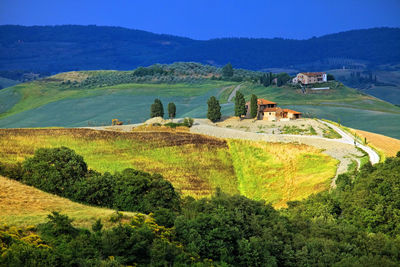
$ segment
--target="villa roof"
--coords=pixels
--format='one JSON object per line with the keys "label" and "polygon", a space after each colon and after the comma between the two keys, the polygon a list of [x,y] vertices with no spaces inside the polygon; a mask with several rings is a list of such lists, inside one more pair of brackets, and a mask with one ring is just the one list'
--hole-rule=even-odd
{"label": "villa roof", "polygon": [[304,72],[300,74],[302,74],[308,76],[320,76],[326,73],[324,72]]}
{"label": "villa roof", "polygon": [[299,112],[289,109],[283,109],[284,112],[295,114],[301,114],[303,113]]}
{"label": "villa roof", "polygon": [[261,98],[260,98],[258,99],[257,100],[257,104],[260,105],[272,104],[276,104],[278,103],[274,102]]}

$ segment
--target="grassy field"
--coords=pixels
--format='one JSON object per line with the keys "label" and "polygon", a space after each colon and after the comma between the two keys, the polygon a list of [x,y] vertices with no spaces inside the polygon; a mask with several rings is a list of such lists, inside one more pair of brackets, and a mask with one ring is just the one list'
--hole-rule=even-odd
{"label": "grassy field", "polygon": [[133,168],[154,173],[160,173],[171,182],[184,195],[190,195],[197,198],[207,196],[213,193],[217,186],[229,193],[238,193],[234,171],[226,142],[218,139],[181,132],[139,132],[125,133],[98,131],[82,129],[39,129],[35,130],[21,129],[13,130],[0,130],[0,162],[12,163],[18,161],[22,161],[25,157],[33,155],[34,151],[40,147],[52,147],[67,146],[83,156],[90,168],[103,172],[111,172],[120,171],[126,168]]}
{"label": "grassy field", "polygon": [[[76,203],[64,198],[59,197],[39,190],[33,187],[25,185],[13,180],[0,176],[0,224],[24,226],[35,225],[45,222],[48,214],[53,211],[57,211],[68,216],[73,219],[76,226],[89,228],[96,220],[100,218],[105,227],[110,227],[113,223],[109,221],[115,212],[114,210],[93,207]],[[135,213],[127,212],[123,212],[124,215],[130,217],[135,215]]]}
{"label": "grassy field", "polygon": [[[307,146],[300,145],[255,143],[224,140],[169,129],[168,131],[138,132],[125,133],[120,132],[97,131],[85,129],[1,129],[0,134],[0,162],[10,163],[21,162],[26,157],[32,156],[36,148],[67,146],[82,155],[90,168],[103,172],[111,172],[120,171],[128,167],[155,173],[160,173],[173,184],[176,189],[184,196],[189,195],[197,198],[210,196],[218,186],[224,192],[231,194],[243,194],[251,198],[262,199],[281,207],[286,201],[298,199],[305,197],[312,193],[326,189],[335,173],[336,169],[336,161],[317,150]],[[264,185],[270,183],[269,189],[264,192],[263,187],[259,187],[259,193],[250,193],[245,189],[244,184],[252,185],[256,179],[261,179]],[[262,170],[269,172],[268,179],[262,176]],[[283,159],[290,160],[280,165],[276,163]],[[258,151],[257,157],[251,151]],[[317,161],[319,168],[313,167]]]}
{"label": "grassy field", "polygon": [[174,102],[177,107],[177,117],[187,117],[204,118],[207,113],[207,101],[210,96],[214,95],[218,97],[222,106],[222,115],[230,117],[233,113],[233,103],[227,103],[228,96],[236,86],[241,85],[240,90],[248,100],[252,94],[277,102],[280,106],[297,110],[319,118],[323,118],[335,121],[340,120],[349,127],[375,132],[396,138],[400,138],[400,108],[389,103],[344,86],[337,82],[330,83],[331,90],[303,93],[298,89],[290,86],[276,87],[272,86],[267,87],[247,82],[232,82],[212,80],[196,80],[184,83],[150,83],[120,84],[111,86],[95,85],[100,87],[71,86],[64,83],[66,79],[73,81],[81,81],[89,75],[99,75],[103,71],[79,72],[63,73],[49,78],[16,85],[12,87],[0,90],[0,128],[39,127],[57,126],[62,127],[76,127],[94,125],[108,125],[112,119],[117,118],[127,123],[139,123],[148,119],[150,106],[156,98],[160,98],[165,108],[169,102]]}
{"label": "grassy field", "polygon": [[292,144],[282,144],[234,140],[236,141],[229,141],[230,149],[234,163],[235,169],[238,179],[238,186],[240,193],[252,199],[261,200],[271,203],[276,207],[285,207],[287,201],[298,200],[305,198],[311,194],[325,190],[329,187],[331,178],[335,177],[337,161],[322,153],[318,150],[309,146]]}
{"label": "grassy field", "polygon": [[13,86],[19,83],[19,81],[12,80],[7,78],[1,77],[0,78],[0,84],[1,88],[6,88],[12,86]]}

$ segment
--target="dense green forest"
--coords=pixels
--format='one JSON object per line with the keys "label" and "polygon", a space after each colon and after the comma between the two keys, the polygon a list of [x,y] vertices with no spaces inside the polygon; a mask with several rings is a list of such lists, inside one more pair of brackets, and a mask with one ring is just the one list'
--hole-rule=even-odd
{"label": "dense green forest", "polygon": [[17,229],[5,226],[0,227],[0,265],[11,266],[116,266],[124,265],[155,266],[370,266],[399,266],[400,259],[400,152],[396,158],[388,158],[385,162],[374,165],[366,164],[360,170],[338,176],[336,189],[314,195],[303,201],[290,202],[287,209],[275,210],[270,205],[260,201],[254,201],[238,195],[227,195],[218,190],[213,197],[198,200],[188,197],[181,199],[170,184],[159,175],[153,175],[130,169],[114,174],[102,174],[88,170],[83,158],[69,148],[39,149],[32,158],[27,159],[20,165],[0,165],[0,174],[34,186],[49,192],[94,205],[106,206],[127,210],[140,211],[149,215],[139,214],[129,221],[124,220],[124,216],[117,212],[112,219],[120,224],[106,230],[99,219],[90,229],[75,228],[67,216],[54,212],[48,216],[48,222],[34,227]]}
{"label": "dense green forest", "polygon": [[168,35],[156,34],[148,32],[117,27],[83,26],[66,25],[62,26],[30,26],[2,25],[0,29],[0,70],[27,70],[37,72],[41,71],[55,73],[74,70],[90,70],[103,69],[130,70],[140,66],[147,66],[157,63],[171,63],[179,61],[194,61],[206,64],[221,66],[231,62],[234,67],[256,70],[274,67],[293,67],[302,69],[323,68],[327,69],[362,64],[373,66],[400,62],[400,28],[376,28],[364,30],[356,30],[316,37],[306,40],[294,40],[278,38],[271,39],[227,38],[202,41]]}

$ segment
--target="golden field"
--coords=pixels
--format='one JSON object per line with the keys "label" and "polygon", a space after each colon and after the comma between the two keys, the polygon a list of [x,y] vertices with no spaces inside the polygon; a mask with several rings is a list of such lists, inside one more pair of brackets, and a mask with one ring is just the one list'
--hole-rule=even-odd
{"label": "golden field", "polygon": [[247,197],[258,200],[264,200],[268,203],[272,203],[276,208],[285,207],[288,201],[299,200],[303,199],[312,194],[325,190],[329,188],[331,179],[335,176],[338,161],[326,155],[322,154],[320,150],[306,145],[292,144],[257,142],[232,140],[229,143],[238,179],[239,192]]}
{"label": "golden field", "polygon": [[[0,176],[0,224],[24,226],[35,225],[46,222],[47,216],[53,211],[57,211],[68,216],[74,220],[74,225],[82,227],[90,227],[97,219],[101,219],[106,228],[112,224],[109,219],[115,211],[109,209],[93,207],[76,203],[64,198],[47,193],[30,186],[25,185],[13,180]],[[122,213],[128,217],[136,215],[135,213],[129,212]]]}
{"label": "golden field", "polygon": [[356,129],[351,129],[352,133],[356,133],[363,141],[365,137],[366,139],[368,144],[371,145],[378,150],[382,151],[386,157],[394,157],[399,150],[400,152],[400,140],[382,135],[370,132],[360,130]]}
{"label": "golden field", "polygon": [[217,187],[227,194],[242,194],[252,199],[263,200],[277,207],[284,207],[287,201],[302,199],[313,193],[326,190],[335,174],[337,161],[314,148],[305,145],[269,143],[219,139],[202,135],[184,132],[180,130],[152,131],[147,130],[132,132],[100,131],[86,129],[0,129],[0,162],[11,164],[22,161],[27,157],[33,156],[35,150],[42,147],[56,147],[65,146],[75,150],[78,154],[82,155],[90,168],[102,172],[112,172],[121,171],[126,168],[132,168],[153,173],[159,173],[172,183],[178,192],[185,196],[191,196],[195,198],[207,197],[214,193]]}

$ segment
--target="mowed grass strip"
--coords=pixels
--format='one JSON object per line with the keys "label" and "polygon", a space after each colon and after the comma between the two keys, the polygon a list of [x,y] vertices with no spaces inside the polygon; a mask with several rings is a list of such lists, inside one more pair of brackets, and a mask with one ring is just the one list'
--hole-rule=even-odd
{"label": "mowed grass strip", "polygon": [[[30,186],[25,185],[13,180],[0,176],[0,224],[23,226],[36,225],[47,221],[47,217],[53,210],[67,215],[74,220],[73,224],[80,227],[89,228],[97,219],[101,219],[104,226],[108,227],[114,224],[109,221],[115,211],[109,209],[93,207],[73,202],[67,199],[50,194]],[[136,213],[128,212],[123,212],[124,216],[133,217]]]}
{"label": "mowed grass strip", "polygon": [[237,176],[238,182],[238,187],[241,194],[252,199],[259,200],[264,200],[268,203],[272,203],[276,208],[285,207],[288,201],[299,200],[303,199],[312,194],[328,189],[332,178],[335,176],[338,161],[322,153],[317,149],[306,145],[271,143],[234,140],[229,140],[229,145]]}
{"label": "mowed grass strip", "polygon": [[182,132],[133,132],[129,133],[105,131],[98,131],[86,129],[1,129],[0,134],[0,162],[10,163],[21,162],[27,157],[32,156],[35,150],[42,147],[56,147],[65,146],[75,150],[78,154],[82,155],[90,168],[102,172],[110,172],[121,171],[126,168],[132,168],[153,173],[159,173],[172,183],[177,190],[181,192],[183,196],[188,195],[197,198],[209,196],[214,192],[217,187],[221,188],[224,192],[232,194],[238,193],[235,173],[226,141],[210,137]]}

